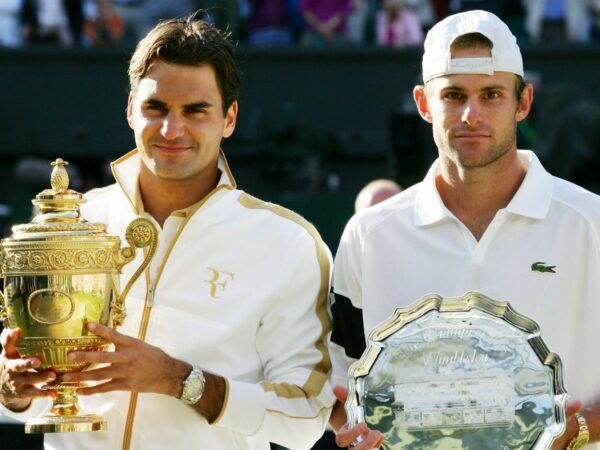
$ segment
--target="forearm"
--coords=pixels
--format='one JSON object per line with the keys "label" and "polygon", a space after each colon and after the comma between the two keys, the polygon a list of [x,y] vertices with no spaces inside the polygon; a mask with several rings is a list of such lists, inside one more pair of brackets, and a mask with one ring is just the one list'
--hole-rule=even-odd
{"label": "forearm", "polygon": [[[590,442],[600,442],[600,403],[596,403],[596,404],[585,406],[579,411],[585,418],[589,428],[590,438]],[[577,433],[578,427],[576,423],[570,423],[575,422],[574,419],[571,419],[569,425],[573,425],[573,436]]]}
{"label": "forearm", "polygon": [[32,402],[32,398],[21,398],[13,396],[5,395],[0,395],[0,402],[4,407],[13,412],[17,413],[21,413],[27,410],[30,406]]}
{"label": "forearm", "polygon": [[[600,403],[586,406],[585,404],[578,412],[584,417],[588,427],[589,433],[589,442],[600,442]],[[579,434],[579,424],[575,416],[567,411],[568,418],[565,430],[562,436],[557,439],[553,448],[559,448],[561,449],[567,446],[571,440]]]}
{"label": "forearm", "polygon": [[588,406],[581,407],[580,402],[568,402],[566,409],[567,420],[565,429],[563,433],[555,439],[551,447],[552,450],[564,450],[569,444],[579,434],[580,426],[574,414],[577,412],[585,418],[589,431],[589,442],[596,442],[600,441],[600,404],[596,404]]}
{"label": "forearm", "polygon": [[223,377],[206,372],[204,372],[205,378],[205,390],[203,395],[199,402],[194,407],[197,411],[205,417],[209,423],[214,423],[220,415],[224,405],[226,392],[226,382]]}
{"label": "forearm", "polygon": [[[224,405],[226,390],[226,382],[224,378],[203,370],[205,381],[204,391],[199,401],[194,405],[190,405],[210,423],[215,422],[222,410]],[[175,360],[172,366],[173,370],[175,383],[169,383],[169,385],[167,393],[177,398],[181,398],[183,390],[183,383],[192,370],[192,365],[181,361]]]}

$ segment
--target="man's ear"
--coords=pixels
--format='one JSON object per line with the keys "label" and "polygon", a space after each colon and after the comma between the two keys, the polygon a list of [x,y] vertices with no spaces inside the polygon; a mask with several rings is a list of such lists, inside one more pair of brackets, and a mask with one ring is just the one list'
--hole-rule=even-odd
{"label": "man's ear", "polygon": [[134,99],[133,100],[133,96],[130,92],[128,99],[127,107],[126,111],[127,121],[131,129],[132,128],[133,130],[133,123],[132,112],[133,108],[132,107]]}
{"label": "man's ear", "polygon": [[531,83],[528,83],[524,88],[519,101],[518,108],[516,112],[516,121],[518,122],[524,120],[528,115],[531,109],[533,101],[533,87]]}
{"label": "man's ear", "polygon": [[238,110],[238,102],[234,101],[228,109],[225,117],[225,121],[223,133],[223,137],[226,138],[230,137],[233,133],[235,128]]}
{"label": "man's ear", "polygon": [[420,116],[426,121],[430,123],[432,122],[431,113],[430,115],[429,108],[427,98],[425,92],[425,87],[422,85],[416,85],[413,90],[413,98]]}

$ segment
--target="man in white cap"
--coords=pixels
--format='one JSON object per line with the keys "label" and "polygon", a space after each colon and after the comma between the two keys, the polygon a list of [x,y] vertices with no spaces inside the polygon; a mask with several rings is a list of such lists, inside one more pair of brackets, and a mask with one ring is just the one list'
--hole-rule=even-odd
{"label": "man in white cap", "polygon": [[[507,301],[518,311],[539,323],[545,344],[562,359],[565,388],[570,395],[564,432],[554,440],[551,449],[600,448],[592,442],[600,441],[600,359],[596,356],[600,333],[600,281],[600,197],[548,173],[533,152],[516,148],[516,124],[527,117],[533,101],[533,86],[523,80],[523,62],[515,37],[501,20],[486,11],[470,11],[447,17],[430,30],[424,43],[423,70],[424,85],[414,87],[413,96],[421,117],[431,124],[439,155],[424,180],[383,203],[360,212],[348,221],[334,263],[332,315],[334,320],[331,344],[335,390],[339,400],[329,423],[337,432],[336,444],[357,449],[377,448],[384,441],[380,432],[369,430],[364,423],[348,428],[343,406],[348,366],[363,354],[366,336],[399,307],[406,307],[431,292],[446,297],[457,297],[475,290],[493,299]],[[498,449],[491,437],[485,448]],[[398,448],[422,448],[415,444]]]}

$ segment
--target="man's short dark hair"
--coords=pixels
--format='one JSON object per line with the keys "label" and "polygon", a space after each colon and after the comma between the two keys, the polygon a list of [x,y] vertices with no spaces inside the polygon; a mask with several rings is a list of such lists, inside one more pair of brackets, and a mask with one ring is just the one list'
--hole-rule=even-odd
{"label": "man's short dark hair", "polygon": [[140,80],[145,77],[153,61],[159,60],[170,64],[192,66],[211,65],[215,71],[217,82],[223,101],[223,113],[225,114],[233,102],[238,99],[240,87],[240,73],[235,57],[235,49],[227,34],[216,27],[198,18],[200,11],[186,17],[162,21],[151,30],[138,44],[130,61],[128,72],[131,92],[136,93]]}

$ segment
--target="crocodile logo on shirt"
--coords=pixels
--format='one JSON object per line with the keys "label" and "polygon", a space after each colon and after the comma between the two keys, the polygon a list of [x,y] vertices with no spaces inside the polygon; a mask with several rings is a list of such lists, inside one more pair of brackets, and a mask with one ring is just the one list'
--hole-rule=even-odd
{"label": "crocodile logo on shirt", "polygon": [[547,266],[545,262],[534,262],[531,266],[531,270],[543,273],[556,273],[555,268],[556,266],[552,265],[548,265]]}

